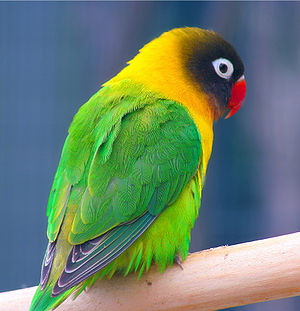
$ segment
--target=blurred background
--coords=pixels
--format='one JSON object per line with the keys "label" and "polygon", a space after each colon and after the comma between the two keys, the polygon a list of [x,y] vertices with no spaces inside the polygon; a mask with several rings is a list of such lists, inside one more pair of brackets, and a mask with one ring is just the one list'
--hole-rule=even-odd
{"label": "blurred background", "polygon": [[[299,162],[300,140],[300,105],[299,101],[300,65],[300,3],[276,2],[82,2],[14,3],[0,2],[0,195],[1,199],[0,236],[1,245],[0,268],[0,291],[6,291],[36,285],[39,280],[41,262],[46,245],[46,206],[49,193],[69,124],[79,107],[100,88],[101,84],[117,73],[137,52],[140,47],[163,32],[179,26],[196,26],[213,29],[223,35],[237,49],[245,64],[248,93],[243,108],[233,117],[226,121],[220,120],[215,126],[215,139],[200,211],[200,216],[193,231],[191,251],[229,244],[233,244],[295,232],[300,228],[300,169]],[[299,310],[300,297],[230,309],[238,311]]]}

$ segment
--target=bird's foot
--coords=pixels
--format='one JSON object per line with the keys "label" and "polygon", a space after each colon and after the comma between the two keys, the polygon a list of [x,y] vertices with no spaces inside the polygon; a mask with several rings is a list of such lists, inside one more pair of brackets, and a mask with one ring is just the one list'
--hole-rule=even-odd
{"label": "bird's foot", "polygon": [[181,269],[182,270],[184,270],[182,263],[182,262],[181,258],[177,255],[175,255],[174,259],[177,264]]}

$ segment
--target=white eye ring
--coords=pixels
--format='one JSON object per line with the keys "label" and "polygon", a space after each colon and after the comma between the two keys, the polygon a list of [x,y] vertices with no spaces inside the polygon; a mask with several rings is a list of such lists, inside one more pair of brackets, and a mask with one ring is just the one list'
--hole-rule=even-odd
{"label": "white eye ring", "polygon": [[228,59],[222,58],[220,58],[213,61],[212,64],[214,67],[215,71],[221,78],[228,79],[232,76],[234,69],[233,65]]}

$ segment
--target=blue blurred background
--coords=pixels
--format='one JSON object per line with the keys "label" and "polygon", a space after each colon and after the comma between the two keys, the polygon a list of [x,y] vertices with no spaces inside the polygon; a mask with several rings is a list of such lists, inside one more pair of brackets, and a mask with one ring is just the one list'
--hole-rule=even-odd
{"label": "blue blurred background", "polygon": [[[300,3],[272,2],[83,2],[14,3],[0,2],[0,188],[1,206],[0,229],[1,250],[0,263],[0,290],[4,291],[36,285],[39,281],[40,267],[46,244],[46,206],[49,192],[69,125],[78,108],[94,93],[99,89],[101,84],[117,73],[137,52],[140,47],[163,32],[178,26],[196,26],[212,29],[222,34],[238,51],[245,63],[248,92],[244,106],[232,119],[219,121],[215,126],[215,138],[212,157],[209,165],[200,214],[193,232],[191,251],[227,244],[234,244],[299,231],[300,215],[300,169],[299,162],[300,140],[300,105],[299,101],[300,65]],[[291,298],[283,300],[252,305],[233,309],[246,311],[261,310],[278,310],[293,311],[299,310],[300,298]]]}

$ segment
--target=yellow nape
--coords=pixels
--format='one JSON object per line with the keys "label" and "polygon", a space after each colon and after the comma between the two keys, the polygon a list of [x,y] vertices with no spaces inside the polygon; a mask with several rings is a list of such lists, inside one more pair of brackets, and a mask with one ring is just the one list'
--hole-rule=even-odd
{"label": "yellow nape", "polygon": [[203,92],[198,84],[194,82],[188,74],[185,65],[186,58],[191,54],[193,47],[204,39],[207,35],[208,31],[197,28],[178,28],[164,33],[159,37],[144,46],[136,57],[129,61],[127,66],[117,75],[106,83],[105,85],[117,83],[122,80],[127,79],[143,84],[147,88],[162,95],[164,97],[176,101],[186,107],[196,124],[201,135],[203,154],[203,166],[205,171],[211,153],[213,138],[213,132],[212,128],[214,119],[214,111],[209,103],[207,95]]}

